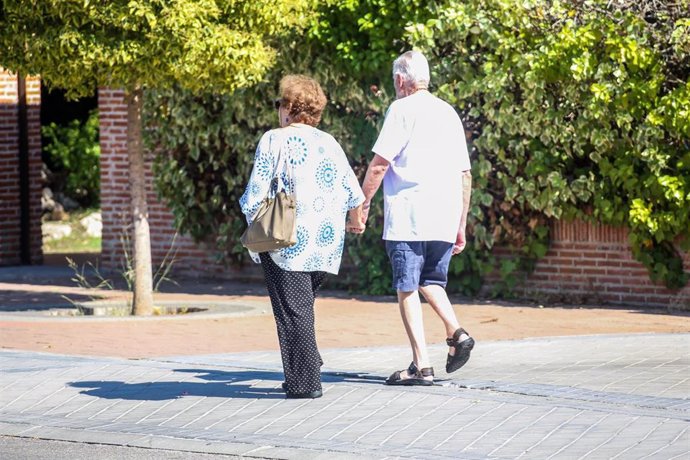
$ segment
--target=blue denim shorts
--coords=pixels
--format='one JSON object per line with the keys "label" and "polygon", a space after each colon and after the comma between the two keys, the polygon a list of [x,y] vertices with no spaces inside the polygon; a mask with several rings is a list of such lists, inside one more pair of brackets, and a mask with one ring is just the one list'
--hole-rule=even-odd
{"label": "blue denim shorts", "polygon": [[403,292],[409,292],[417,290],[419,286],[438,285],[445,288],[447,282],[449,265],[452,253],[453,243],[438,241],[416,241],[412,242],[398,241],[386,241],[386,250],[392,265],[393,279],[393,289]]}

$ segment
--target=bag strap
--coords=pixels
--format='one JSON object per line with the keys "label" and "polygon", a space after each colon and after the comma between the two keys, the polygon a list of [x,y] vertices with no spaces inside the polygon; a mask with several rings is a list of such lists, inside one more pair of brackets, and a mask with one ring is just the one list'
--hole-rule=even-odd
{"label": "bag strap", "polygon": [[273,177],[271,183],[271,187],[269,190],[269,195],[273,188],[273,182],[276,182],[276,193],[282,191],[289,191],[289,186],[283,180],[282,173],[285,173],[285,176],[288,182],[292,182],[294,175],[294,167],[290,166],[289,155],[284,148],[285,144],[285,137],[284,135],[280,137],[279,143],[278,156],[276,162]]}

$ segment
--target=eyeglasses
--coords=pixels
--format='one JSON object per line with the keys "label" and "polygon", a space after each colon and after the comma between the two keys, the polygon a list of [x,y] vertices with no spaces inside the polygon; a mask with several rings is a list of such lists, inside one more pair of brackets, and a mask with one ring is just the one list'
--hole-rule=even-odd
{"label": "eyeglasses", "polygon": [[281,106],[282,100],[281,98],[276,98],[278,99],[274,99],[273,104],[274,102],[274,107],[277,111]]}

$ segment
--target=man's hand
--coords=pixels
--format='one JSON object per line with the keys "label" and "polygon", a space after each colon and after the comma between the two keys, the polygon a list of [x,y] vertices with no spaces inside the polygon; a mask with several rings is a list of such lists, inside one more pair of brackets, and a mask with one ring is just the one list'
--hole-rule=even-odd
{"label": "man's hand", "polygon": [[464,249],[466,245],[466,241],[465,230],[463,227],[462,229],[458,231],[455,243],[452,249],[452,255],[456,255],[461,253]]}
{"label": "man's hand", "polygon": [[462,205],[463,205],[460,223],[457,234],[455,243],[452,250],[452,255],[460,254],[464,249],[466,245],[466,235],[465,231],[468,212],[470,207],[472,186],[472,177],[470,169],[462,172]]}
{"label": "man's hand", "polygon": [[368,217],[370,209],[370,203],[366,201],[362,204],[361,223],[365,225],[368,219]]}

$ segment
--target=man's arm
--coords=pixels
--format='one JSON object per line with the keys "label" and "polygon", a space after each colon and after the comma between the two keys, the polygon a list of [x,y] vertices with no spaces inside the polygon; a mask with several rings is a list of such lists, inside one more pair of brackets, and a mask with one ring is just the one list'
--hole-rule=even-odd
{"label": "man's arm", "polygon": [[459,226],[455,244],[452,250],[452,254],[455,255],[461,253],[464,249],[466,245],[466,236],[465,231],[467,220],[468,211],[469,211],[472,186],[472,179],[471,170],[462,171],[462,200],[463,206],[460,224]]}
{"label": "man's arm", "polygon": [[390,165],[390,163],[382,157],[377,154],[375,154],[368,166],[368,167],[362,186],[362,190],[365,196],[365,200],[363,204],[362,222],[366,224],[371,203],[371,201],[378,190],[385,175]]}

